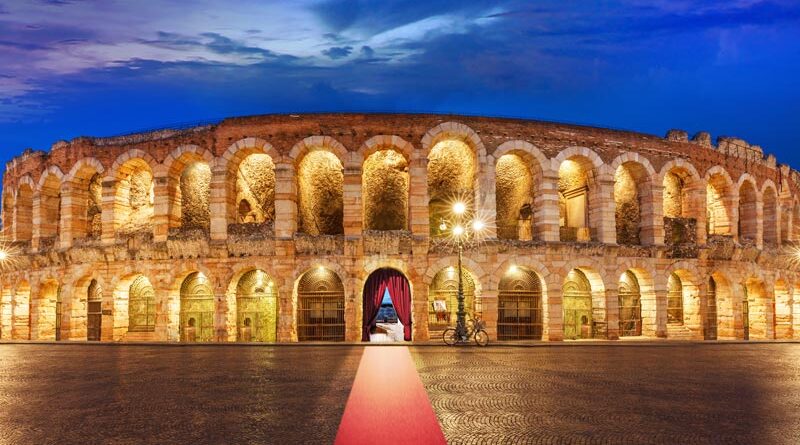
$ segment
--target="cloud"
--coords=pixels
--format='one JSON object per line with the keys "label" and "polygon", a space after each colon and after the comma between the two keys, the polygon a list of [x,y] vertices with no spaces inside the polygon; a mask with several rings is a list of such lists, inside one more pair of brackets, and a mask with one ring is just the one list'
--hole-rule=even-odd
{"label": "cloud", "polygon": [[345,46],[343,47],[332,47],[322,51],[322,54],[334,60],[341,59],[349,56],[353,48],[350,46]]}

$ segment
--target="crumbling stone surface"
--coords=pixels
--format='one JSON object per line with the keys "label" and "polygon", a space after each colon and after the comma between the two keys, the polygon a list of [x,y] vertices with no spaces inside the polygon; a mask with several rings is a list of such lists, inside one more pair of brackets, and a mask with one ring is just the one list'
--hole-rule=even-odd
{"label": "crumbling stone surface", "polygon": [[618,168],[615,175],[614,191],[616,228],[618,244],[640,244],[640,230],[641,212],[639,198],[638,186],[634,178],[628,168],[623,165]]}
{"label": "crumbling stone surface", "polygon": [[299,194],[300,232],[311,235],[333,235],[343,233],[343,167],[337,157],[328,151],[313,151],[304,157],[299,166],[298,181]]}
{"label": "crumbling stone surface", "polygon": [[237,222],[258,224],[268,221],[274,221],[275,173],[273,160],[266,154],[251,154],[240,163],[237,173],[236,201],[238,205]]}
{"label": "crumbling stone surface", "polygon": [[683,182],[680,177],[673,173],[669,173],[664,176],[663,191],[663,210],[665,217],[676,218],[683,216],[683,202],[684,198],[683,193]]}
{"label": "crumbling stone surface", "polygon": [[211,173],[209,166],[205,163],[197,162],[189,165],[185,168],[180,180],[181,194],[181,206],[182,214],[181,227],[186,230],[197,229],[208,229],[210,225],[210,213],[209,204]]}
{"label": "crumbling stone surface", "polygon": [[409,182],[408,165],[401,154],[392,150],[381,150],[371,155],[364,163],[363,172],[364,225],[366,230],[405,230],[408,226],[408,200]]}

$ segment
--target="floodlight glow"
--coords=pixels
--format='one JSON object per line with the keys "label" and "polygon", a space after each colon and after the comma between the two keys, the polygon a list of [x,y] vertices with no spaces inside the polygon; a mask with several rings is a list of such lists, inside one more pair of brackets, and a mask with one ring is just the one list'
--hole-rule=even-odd
{"label": "floodlight glow", "polygon": [[460,237],[464,233],[464,229],[462,226],[458,225],[453,228],[453,233],[456,237]]}
{"label": "floodlight glow", "polygon": [[478,232],[484,229],[485,225],[483,221],[479,220],[474,220],[472,226],[474,231]]}
{"label": "floodlight glow", "polygon": [[455,214],[460,215],[464,213],[466,209],[466,207],[464,203],[459,201],[460,202],[456,202],[453,206],[453,211]]}

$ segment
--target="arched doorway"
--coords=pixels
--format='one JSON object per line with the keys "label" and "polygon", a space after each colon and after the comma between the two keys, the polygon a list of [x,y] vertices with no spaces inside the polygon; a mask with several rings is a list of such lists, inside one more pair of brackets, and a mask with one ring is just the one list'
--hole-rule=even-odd
{"label": "arched doorway", "polygon": [[182,283],[180,291],[180,332],[181,340],[187,342],[208,342],[213,340],[214,326],[214,297],[212,288],[207,277],[199,272],[192,272]]}
{"label": "arched doorway", "polygon": [[128,290],[128,332],[154,332],[155,328],[155,314],[156,310],[155,299],[155,291],[149,280],[144,275],[138,275],[131,283]]}
{"label": "arched doorway", "polygon": [[277,338],[277,291],[272,278],[262,270],[257,269],[244,273],[237,284],[236,296],[237,318],[237,341],[246,342],[275,342]]}
{"label": "arched doorway", "polygon": [[[455,325],[457,316],[458,300],[458,270],[451,266],[442,270],[435,275],[430,286],[428,296],[428,326],[430,338],[440,338],[446,328]],[[471,320],[478,311],[478,303],[476,299],[476,282],[472,274],[466,269],[462,267],[462,286],[464,297],[464,304],[467,320]]]}
{"label": "arched doorway", "polygon": [[542,283],[534,272],[527,269],[515,266],[508,270],[499,283],[498,294],[498,320],[497,324],[498,340],[541,340],[543,331],[542,312]]}
{"label": "arched doorway", "polygon": [[344,289],[342,281],[336,273],[324,267],[320,266],[305,273],[299,280],[297,288],[298,307],[297,312],[298,341],[344,341],[345,337],[344,302]]}
{"label": "arched doorway", "polygon": [[620,336],[640,336],[642,333],[642,322],[641,295],[639,283],[635,275],[630,270],[623,273],[620,279],[618,291],[619,303],[619,310]]}
{"label": "arched doorway", "polygon": [[102,303],[102,290],[96,279],[92,279],[87,290],[87,341],[100,341],[101,337],[102,311],[101,307]]}
{"label": "arched doorway", "polygon": [[717,283],[713,277],[709,277],[707,292],[707,306],[706,310],[705,337],[706,340],[716,340],[718,335],[717,328]]}
{"label": "arched doorway", "polygon": [[684,324],[683,288],[683,284],[679,276],[675,273],[671,273],[668,278],[667,307],[667,324]]}
{"label": "arched doorway", "polygon": [[588,338],[592,338],[592,302],[591,285],[588,279],[584,273],[577,269],[572,269],[566,277],[562,290],[562,294],[564,313],[564,338],[571,339]]}
{"label": "arched doorway", "polygon": [[364,284],[363,295],[362,341],[371,341],[371,334],[377,334],[376,330],[380,330],[381,337],[391,341],[410,341],[412,337],[412,327],[411,308],[412,302],[410,284],[404,274],[392,268],[381,268],[372,272]]}

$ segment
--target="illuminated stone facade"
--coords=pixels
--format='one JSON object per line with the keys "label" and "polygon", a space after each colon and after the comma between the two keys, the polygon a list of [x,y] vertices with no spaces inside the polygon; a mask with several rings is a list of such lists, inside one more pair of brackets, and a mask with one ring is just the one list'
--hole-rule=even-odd
{"label": "illuminated stone facade", "polygon": [[15,254],[0,276],[0,335],[1,339],[134,341],[248,341],[361,340],[362,289],[370,273],[385,266],[401,271],[411,283],[414,340],[434,339],[455,320],[456,250],[439,228],[454,199],[466,199],[469,214],[488,219],[484,242],[466,247],[463,268],[468,313],[482,315],[491,338],[561,340],[571,338],[659,337],[673,339],[800,339],[800,275],[787,254],[800,236],[800,174],[742,140],[720,137],[715,146],[705,132],[689,140],[685,132],[671,130],[666,138],[621,131],[519,120],[435,115],[323,114],[229,118],[215,125],[106,138],[81,138],[54,144],[49,152],[27,151],[8,163],[3,180],[2,213],[5,237]]}

